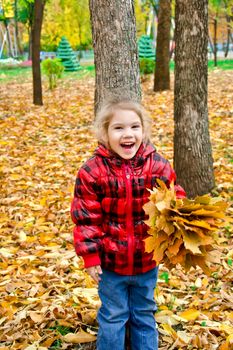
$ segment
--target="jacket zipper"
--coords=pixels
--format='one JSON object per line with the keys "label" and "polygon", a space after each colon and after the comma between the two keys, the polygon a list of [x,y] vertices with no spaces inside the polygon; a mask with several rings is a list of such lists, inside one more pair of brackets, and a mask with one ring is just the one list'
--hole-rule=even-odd
{"label": "jacket zipper", "polygon": [[128,238],[128,258],[129,270],[129,274],[133,275],[133,256],[134,248],[133,250],[134,242],[134,234],[132,218],[132,193],[131,174],[130,167],[126,164],[125,163],[125,167],[126,187],[126,209],[126,230]]}

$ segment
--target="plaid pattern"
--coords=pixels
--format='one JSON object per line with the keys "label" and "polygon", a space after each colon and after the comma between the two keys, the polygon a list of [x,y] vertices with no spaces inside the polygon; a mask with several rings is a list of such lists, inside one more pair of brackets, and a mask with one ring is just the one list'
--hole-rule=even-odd
{"label": "plaid pattern", "polygon": [[[144,251],[144,240],[147,236],[147,226],[144,222],[147,218],[142,207],[148,200],[149,193],[148,189],[155,187],[157,178],[161,179],[169,186],[170,182],[175,180],[176,176],[168,161],[159,155],[151,144],[146,145],[142,144],[134,158],[130,160],[125,160],[112,153],[101,144],[97,149],[94,155],[82,166],[77,175],[73,200],[71,207],[71,213],[72,219],[75,224],[74,231],[74,242],[76,253],[84,257],[85,267],[101,264],[103,268],[125,275],[132,275],[148,271],[156,266],[151,255]],[[176,186],[177,196],[184,197],[185,193],[181,186]]]}

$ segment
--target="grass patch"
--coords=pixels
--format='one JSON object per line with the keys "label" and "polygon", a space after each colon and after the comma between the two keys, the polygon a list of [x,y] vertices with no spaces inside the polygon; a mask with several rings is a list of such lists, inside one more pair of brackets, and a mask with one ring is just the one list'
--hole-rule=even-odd
{"label": "grass patch", "polygon": [[83,66],[80,66],[83,68],[79,70],[74,72],[63,72],[62,76],[62,80],[63,78],[68,79],[80,79],[88,77],[94,77],[95,75],[95,69],[94,65],[85,66],[87,65]]}
{"label": "grass patch", "polygon": [[[15,80],[19,83],[25,81],[25,79],[31,78],[32,76],[32,68],[30,67],[9,67],[1,66],[1,63],[0,66],[0,84],[3,83],[9,82]],[[92,76],[94,77],[95,73],[95,69],[94,65],[88,65],[90,66],[84,65],[86,66],[82,66],[82,69],[78,71],[72,72],[63,72],[61,80],[62,79],[71,79],[80,79]]]}
{"label": "grass patch", "polygon": [[[49,329],[54,330],[59,334],[63,336],[64,336],[69,333],[73,333],[75,330],[69,327],[63,326],[57,324]],[[49,348],[49,350],[53,350],[60,349],[62,346],[62,340],[60,339],[58,339],[53,342],[53,343]]]}
{"label": "grass patch", "polygon": [[[217,67],[218,69],[227,70],[233,70],[233,59],[219,59],[217,63]],[[215,66],[214,68],[214,60],[209,60],[208,63],[208,70],[212,70],[216,68]],[[170,70],[173,71],[174,71],[174,68],[175,64],[173,60],[171,61],[170,62]]]}
{"label": "grass patch", "polygon": [[208,62],[208,66],[209,70],[214,70],[212,69],[218,68],[224,70],[232,70],[233,68],[233,59],[219,59],[217,62],[217,67],[214,66],[214,60],[209,60]]}
{"label": "grass patch", "polygon": [[[15,80],[19,83],[32,76],[32,71],[31,67],[5,67],[0,65],[0,84],[13,80]],[[74,72],[64,72],[61,79],[80,79],[88,77],[94,77],[95,73],[95,68],[93,64],[91,65],[83,65],[81,70]],[[219,59],[217,66],[218,69],[227,70],[233,70],[233,59]],[[215,69],[213,60],[208,60],[208,68],[211,72],[211,70]],[[170,70],[174,72],[174,64],[175,66],[173,59],[170,62]]]}
{"label": "grass patch", "polygon": [[61,349],[62,345],[62,341],[59,339],[57,340],[55,340],[53,344],[49,347],[49,350],[54,350]]}
{"label": "grass patch", "polygon": [[19,83],[21,80],[25,80],[25,78],[29,78],[31,76],[32,72],[31,67],[5,67],[0,65],[0,83],[4,83],[9,81],[17,79]]}

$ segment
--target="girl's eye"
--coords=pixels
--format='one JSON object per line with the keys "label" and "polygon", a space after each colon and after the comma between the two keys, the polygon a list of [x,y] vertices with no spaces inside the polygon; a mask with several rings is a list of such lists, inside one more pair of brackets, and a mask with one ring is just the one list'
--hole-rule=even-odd
{"label": "girl's eye", "polygon": [[140,128],[140,127],[139,123],[138,125],[133,125],[132,128],[135,129]]}
{"label": "girl's eye", "polygon": [[117,126],[113,129],[117,130],[121,130],[123,128],[119,126]]}

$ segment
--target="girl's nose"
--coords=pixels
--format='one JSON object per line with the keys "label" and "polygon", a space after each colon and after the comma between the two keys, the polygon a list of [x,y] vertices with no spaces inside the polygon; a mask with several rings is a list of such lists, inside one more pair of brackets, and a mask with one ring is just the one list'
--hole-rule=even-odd
{"label": "girl's nose", "polygon": [[128,138],[132,136],[133,135],[132,130],[131,128],[126,128],[124,131],[124,137],[127,137]]}

